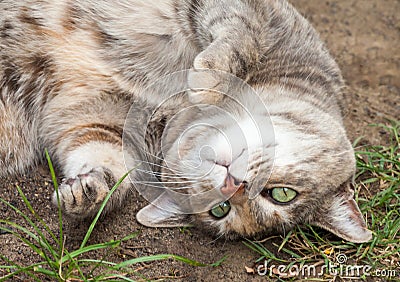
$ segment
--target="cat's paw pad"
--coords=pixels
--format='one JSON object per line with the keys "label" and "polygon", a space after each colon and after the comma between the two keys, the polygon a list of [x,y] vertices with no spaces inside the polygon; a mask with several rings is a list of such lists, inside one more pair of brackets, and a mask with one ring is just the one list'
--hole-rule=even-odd
{"label": "cat's paw pad", "polygon": [[[63,181],[59,188],[59,195],[60,205],[63,212],[74,217],[81,218],[93,217],[96,213],[110,190],[110,180],[112,173],[106,169],[102,168],[96,168],[87,173],[78,175],[74,178],[70,178]],[[57,206],[57,195],[54,191],[53,198],[53,203]]]}

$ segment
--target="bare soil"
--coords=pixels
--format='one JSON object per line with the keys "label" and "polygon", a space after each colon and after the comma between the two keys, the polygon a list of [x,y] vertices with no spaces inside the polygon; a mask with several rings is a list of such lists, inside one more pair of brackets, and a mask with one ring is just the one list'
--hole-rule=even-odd
{"label": "bare soil", "polygon": [[[368,124],[385,122],[389,119],[400,119],[400,0],[331,0],[327,1],[317,0],[291,0],[294,6],[313,23],[340,66],[348,86],[345,121],[349,136],[353,141],[362,135],[361,145],[386,143],[388,137],[377,128],[372,127]],[[245,266],[253,266],[258,256],[242,244],[242,240],[230,241],[215,238],[200,228],[180,229],[154,229],[146,228],[138,224],[135,219],[136,212],[147,203],[135,194],[127,203],[125,207],[113,213],[98,223],[89,243],[98,243],[120,238],[136,231],[141,231],[137,237],[123,244],[120,248],[111,250],[108,260],[119,260],[152,254],[169,253],[177,254],[207,263],[212,263],[227,255],[227,260],[219,267],[192,267],[172,260],[148,264],[142,272],[148,278],[153,279],[169,276],[182,277],[182,281],[248,281],[259,280],[267,281],[267,277],[258,277],[246,273]],[[25,207],[15,187],[19,185],[26,194],[37,212],[56,233],[58,232],[57,210],[51,205],[50,198],[53,188],[47,167],[43,165],[27,175],[13,178],[0,179],[0,196],[19,208]],[[28,264],[38,260],[31,250],[9,234],[0,234],[0,253],[12,260],[21,264]],[[78,247],[85,234],[88,223],[65,220],[64,229],[66,236],[66,248],[72,250]],[[14,219],[18,222],[23,221],[16,214],[4,205],[0,204],[0,219]],[[275,242],[280,243],[279,237]]]}

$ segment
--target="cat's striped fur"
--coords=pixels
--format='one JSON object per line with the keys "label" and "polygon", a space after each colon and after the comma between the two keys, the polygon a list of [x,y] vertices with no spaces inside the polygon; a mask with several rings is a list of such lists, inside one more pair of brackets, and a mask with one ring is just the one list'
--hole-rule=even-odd
{"label": "cat's striped fur", "polygon": [[[271,177],[292,179],[292,185],[297,186],[305,198],[297,201],[297,205],[280,208],[268,203],[267,212],[258,206],[266,203],[246,199],[246,192],[237,203],[235,216],[216,222],[203,213],[200,217],[218,227],[221,233],[236,232],[243,235],[250,235],[279,227],[290,228],[295,224],[307,221],[320,225],[349,240],[357,242],[369,240],[370,234],[354,201],[348,184],[354,172],[354,155],[343,128],[339,104],[344,83],[339,70],[312,27],[287,2],[280,0],[170,0],[161,1],[127,0],[111,1],[99,0],[2,0],[0,4],[0,176],[23,172],[34,166],[47,147],[66,178],[60,189],[62,209],[67,213],[76,217],[90,217],[95,213],[112,184],[126,172],[122,147],[123,128],[130,106],[137,107],[136,121],[138,125],[146,122],[140,114],[144,107],[150,110],[164,100],[163,92],[141,95],[143,89],[167,74],[189,68],[222,70],[239,77],[257,90],[268,107],[278,138],[276,168]],[[150,205],[137,216],[141,222],[153,226],[185,224],[182,217],[164,213]],[[230,106],[211,91],[188,92],[189,102],[203,102]],[[113,196],[108,210],[120,204],[131,186],[126,180]],[[187,105],[187,100],[170,103],[164,108],[164,114],[177,111],[176,105]],[[178,121],[176,128],[198,122],[193,115]],[[219,77],[205,77],[200,79],[218,90]],[[141,149],[133,150],[124,156],[129,159],[142,159]],[[188,77],[189,85],[198,83],[197,73]],[[182,168],[176,166],[173,171],[182,173],[179,177],[188,178]],[[206,134],[198,133],[198,142],[206,142]],[[140,171],[133,171],[131,177],[141,179]],[[200,186],[212,184],[212,180],[198,183]],[[176,132],[167,132],[167,136],[176,136]],[[170,140],[170,147],[174,147],[175,140]],[[290,139],[302,137],[302,142]],[[320,216],[321,212],[327,215],[323,220]],[[179,89],[177,85],[167,86]]]}

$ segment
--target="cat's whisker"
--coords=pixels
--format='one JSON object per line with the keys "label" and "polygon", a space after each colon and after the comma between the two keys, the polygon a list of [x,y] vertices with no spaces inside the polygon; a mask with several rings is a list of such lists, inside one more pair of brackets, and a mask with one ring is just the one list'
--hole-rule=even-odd
{"label": "cat's whisker", "polygon": [[[153,165],[160,168],[163,168],[172,172],[172,174],[182,174],[182,172],[176,169],[175,169],[171,166],[164,165],[152,163],[150,162],[145,162],[151,165]],[[173,162],[169,160],[167,161],[169,162],[164,162],[164,163],[172,165],[176,167],[179,167],[183,165],[179,163],[177,162]],[[185,173],[185,175],[196,177],[197,174],[189,174]]]}
{"label": "cat's whisker", "polygon": [[[156,166],[162,168],[166,168],[164,169],[171,171],[173,175],[174,174],[189,176],[195,177],[199,175],[195,173],[193,173],[189,174],[187,171],[185,172],[184,173],[178,170],[173,168],[170,166],[154,164]],[[187,165],[183,165],[181,161],[181,163],[174,163],[169,160],[168,160],[167,164],[171,164],[176,166],[178,167],[183,166],[187,168],[189,167]],[[152,163],[144,161],[144,163],[152,164]],[[164,176],[164,171],[163,174]],[[193,168],[195,168],[194,166]],[[189,168],[190,170],[190,167]]]}
{"label": "cat's whisker", "polygon": [[149,157],[149,156],[161,161],[165,160],[163,158],[148,151],[144,149],[141,149],[141,150],[145,155]]}
{"label": "cat's whisker", "polygon": [[178,175],[180,174],[168,173],[164,173],[150,170],[140,169],[136,169],[136,171],[142,172],[147,174],[156,175],[160,177],[163,176],[167,177],[169,176],[173,177],[171,176],[179,177]]}
{"label": "cat's whisker", "polygon": [[283,222],[281,223],[283,236],[285,239],[286,235],[286,232],[284,223]]}
{"label": "cat's whisker", "polygon": [[148,161],[136,159],[134,160],[133,161],[141,163],[144,163],[149,165],[154,166],[161,168],[170,169],[170,168],[161,164]]}
{"label": "cat's whisker", "polygon": [[352,151],[352,149],[350,149],[348,150],[342,151],[335,154],[331,154],[331,156],[338,156],[346,154]]}
{"label": "cat's whisker", "polygon": [[151,184],[155,183],[168,184],[180,184],[193,183],[197,183],[197,181],[180,181],[172,182],[174,181],[169,182],[168,180],[168,182],[158,181],[140,181],[140,183],[147,183]]}
{"label": "cat's whisker", "polygon": [[[161,162],[165,162],[165,158],[161,157],[151,153],[152,152],[147,151],[143,149],[141,149],[146,155],[154,158],[161,161]],[[169,164],[170,162],[171,164],[176,166],[180,164],[176,162],[172,162],[171,160],[168,160]]]}
{"label": "cat's whisker", "polygon": [[[141,160],[134,160],[132,161],[136,161],[138,162],[147,164],[151,166],[154,166],[159,168],[163,168],[169,170],[174,173],[177,174],[181,174],[181,172],[174,170],[172,168],[159,164],[147,161]],[[168,175],[167,173],[163,173],[162,175]],[[173,175],[175,174],[171,174],[169,175]],[[138,170],[139,172],[139,169],[135,169]]]}
{"label": "cat's whisker", "polygon": [[193,174],[187,174],[185,173],[184,175],[180,174],[171,174],[156,172],[147,170],[137,169],[138,172],[140,172],[158,177],[161,177],[167,179],[186,179],[189,177],[193,179],[194,180],[198,180],[205,176],[201,176]]}
{"label": "cat's whisker", "polygon": [[[153,176],[159,180],[159,182],[161,182],[163,181],[159,178],[163,177],[162,178],[165,183],[166,179],[167,181],[172,180],[187,180],[187,178],[183,177],[175,176],[177,177],[171,176],[157,175],[151,172],[143,172],[143,173]],[[194,180],[193,182],[195,182]]]}
{"label": "cat's whisker", "polygon": [[[211,241],[207,243],[206,244],[206,245],[210,245],[214,243],[220,239],[220,238],[224,236],[224,234],[222,233],[218,235],[218,237]],[[225,245],[226,241],[226,239],[224,243]]]}
{"label": "cat's whisker", "polygon": [[[160,161],[162,163],[164,160],[165,159],[161,157],[157,155],[156,155],[145,148],[139,147],[138,148],[143,154],[144,158],[150,159],[148,158],[153,158]],[[145,161],[141,159],[142,160],[138,160],[136,161],[141,161],[145,162]],[[153,163],[152,161],[151,163]]]}
{"label": "cat's whisker", "polygon": [[173,191],[176,190],[193,189],[195,188],[191,186],[177,187],[169,187],[164,185],[166,183],[159,183],[163,185],[160,187],[160,185],[154,185],[139,181],[134,181],[133,184],[139,184],[150,187],[162,189],[169,189]]}

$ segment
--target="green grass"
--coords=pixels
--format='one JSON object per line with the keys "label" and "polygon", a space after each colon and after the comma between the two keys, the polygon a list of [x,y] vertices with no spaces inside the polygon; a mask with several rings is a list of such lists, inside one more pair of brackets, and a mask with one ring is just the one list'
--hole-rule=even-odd
{"label": "green grass", "polygon": [[[313,266],[316,270],[316,275],[312,275],[312,281],[332,281],[336,276],[357,278],[368,281],[372,280],[383,281],[400,281],[400,121],[391,121],[389,125],[375,125],[386,131],[389,138],[388,145],[374,146],[367,146],[356,152],[358,172],[356,176],[356,199],[362,212],[366,217],[368,228],[373,231],[373,240],[367,243],[357,244],[344,241],[318,228],[310,226],[299,227],[288,233],[285,237],[278,240],[268,239],[262,242],[247,241],[243,243],[260,255],[256,263],[255,271],[258,265],[268,265],[268,269],[265,274],[282,281],[296,281],[300,278],[305,278],[308,274],[306,270],[303,275],[295,273],[297,269],[301,270],[304,265],[308,267]],[[278,272],[276,267],[271,268],[272,265],[282,265],[286,268]],[[367,266],[362,271],[356,272],[354,266]],[[339,265],[338,261],[344,254],[346,259],[345,263]],[[264,267],[260,266],[259,270],[264,274]],[[291,269],[293,275],[288,275]],[[329,266],[333,268],[329,273]],[[378,277],[381,273],[385,277]]]}
{"label": "green grass", "polygon": [[[0,197],[0,202],[16,212],[26,225],[19,224],[14,221],[0,219],[0,233],[10,233],[24,243],[38,258],[38,262],[26,266],[10,260],[4,255],[0,253],[0,258],[6,265],[0,265],[0,281],[10,281],[16,279],[23,281],[42,281],[46,278],[52,281],[135,281],[130,277],[138,277],[143,279],[142,275],[132,266],[141,263],[171,259],[195,266],[218,266],[223,260],[208,265],[173,254],[162,254],[135,258],[120,262],[108,262],[105,258],[91,259],[87,258],[97,256],[94,251],[116,249],[121,243],[136,237],[139,233],[134,233],[122,239],[90,245],[87,243],[106,204],[112,194],[129,173],[118,181],[110,191],[95,218],[88,229],[78,249],[69,252],[65,246],[66,237],[64,236],[61,209],[58,210],[59,235],[56,236],[43,219],[38,216],[22,190],[17,186],[18,192],[28,210],[27,214]],[[54,170],[49,156],[46,152],[52,178],[57,194],[57,199],[59,204],[58,186]]]}

